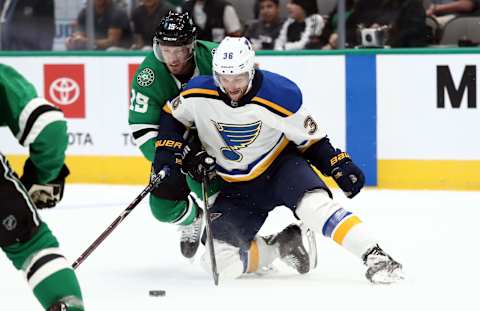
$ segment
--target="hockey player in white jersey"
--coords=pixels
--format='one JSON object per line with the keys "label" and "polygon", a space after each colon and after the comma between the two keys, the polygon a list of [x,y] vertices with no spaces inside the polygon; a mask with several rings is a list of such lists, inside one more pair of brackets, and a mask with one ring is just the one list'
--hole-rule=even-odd
{"label": "hockey player in white jersey", "polygon": [[[280,75],[263,70],[255,69],[255,53],[248,39],[227,37],[221,42],[214,55],[212,64],[214,76],[200,76],[191,80],[177,98],[164,106],[157,145],[163,155],[155,160],[157,167],[167,167],[175,174],[181,171],[181,155],[185,144],[181,136],[186,128],[196,127],[201,142],[207,153],[216,159],[216,173],[226,182],[211,208],[212,228],[220,277],[235,277],[267,265],[282,255],[278,243],[267,243],[257,235],[269,212],[277,206],[283,205],[289,208],[303,223],[316,232],[332,239],[362,260],[367,267],[366,278],[373,283],[391,283],[403,278],[401,265],[380,248],[377,239],[368,232],[359,218],[332,199],[332,194],[311,165],[315,166],[323,175],[332,177],[349,198],[353,198],[364,186],[364,175],[347,154],[332,146],[323,128],[302,104],[302,93],[295,83]],[[209,255],[203,255],[203,262],[207,267]]]}

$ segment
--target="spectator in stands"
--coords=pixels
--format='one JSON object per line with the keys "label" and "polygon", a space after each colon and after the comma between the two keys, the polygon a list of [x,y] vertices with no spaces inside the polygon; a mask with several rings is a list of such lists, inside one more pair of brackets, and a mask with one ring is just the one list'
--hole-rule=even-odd
{"label": "spectator in stands", "polygon": [[55,29],[54,0],[18,0],[16,1],[0,1],[0,13],[2,17],[1,34],[1,50],[52,50],[55,33]]}
{"label": "spectator in stands", "polygon": [[287,8],[289,16],[287,20],[283,23],[279,36],[276,40],[274,46],[275,50],[299,50],[311,48],[319,48],[318,44],[321,33],[324,26],[324,20],[318,13],[318,9],[316,1],[310,0],[289,0],[287,4]]}
{"label": "spectator in stands", "polygon": [[169,11],[175,8],[162,0],[143,0],[143,2],[133,10],[131,19],[133,28],[134,38],[134,44],[132,45],[132,49],[152,49],[152,41],[155,30],[161,18],[166,15]]}
{"label": "spectator in stands", "polygon": [[[124,10],[116,7],[111,0],[94,0],[94,24],[95,30],[94,49],[102,50],[123,49],[130,48],[132,35],[127,14]],[[76,31],[71,36],[67,38],[66,43],[67,49],[86,49],[88,41],[86,29],[86,7],[80,11],[77,18],[76,25]]]}
{"label": "spectator in stands", "polygon": [[476,0],[432,0],[432,3],[428,9],[427,8],[426,15],[429,16],[434,17],[440,25],[441,27],[445,26],[448,21],[452,19],[456,16],[460,14],[465,14],[472,13],[476,8]]}
{"label": "spectator in stands", "polygon": [[182,6],[182,10],[189,13],[197,27],[197,39],[219,42],[226,36],[232,36],[237,37],[242,35],[242,25],[235,9],[229,2],[222,0],[189,0]]}
{"label": "spectator in stands", "polygon": [[249,24],[245,34],[245,37],[249,38],[256,50],[270,50],[274,48],[274,43],[279,34],[279,33],[284,21],[280,16],[279,4],[279,0],[257,0],[257,3],[259,11],[259,18],[253,21]]}
{"label": "spectator in stands", "polygon": [[359,0],[355,2],[352,13],[347,20],[346,27],[346,36],[347,46],[352,47],[361,45],[360,38],[358,31],[359,27],[370,28],[376,28],[387,27],[387,37],[385,45],[393,47],[419,47],[427,45],[427,39],[426,16],[422,2],[417,0]]}
{"label": "spectator in stands", "polygon": [[[325,26],[322,31],[319,42],[323,50],[337,49],[337,42],[338,36],[337,31],[338,17],[337,13],[338,7],[337,9],[337,5],[329,14],[325,22]],[[346,0],[345,7],[346,5],[346,20],[350,16],[353,11],[354,0]]]}

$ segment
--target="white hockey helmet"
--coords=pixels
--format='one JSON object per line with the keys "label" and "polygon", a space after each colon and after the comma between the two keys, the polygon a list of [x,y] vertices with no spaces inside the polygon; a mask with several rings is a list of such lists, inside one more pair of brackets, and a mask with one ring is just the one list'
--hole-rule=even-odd
{"label": "white hockey helmet", "polygon": [[218,47],[217,47],[213,56],[212,67],[215,81],[219,87],[223,89],[218,80],[217,74],[226,75],[235,75],[244,73],[248,73],[249,82],[247,92],[250,88],[255,72],[255,52],[249,40],[244,37],[225,37],[220,43]]}

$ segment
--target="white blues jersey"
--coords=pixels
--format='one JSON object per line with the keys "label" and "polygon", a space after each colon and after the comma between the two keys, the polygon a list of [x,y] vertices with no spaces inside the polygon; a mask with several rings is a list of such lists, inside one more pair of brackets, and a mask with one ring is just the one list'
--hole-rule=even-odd
{"label": "white blues jersey", "polygon": [[270,165],[283,151],[289,143],[293,143],[300,149],[305,149],[326,135],[312,116],[302,105],[302,94],[297,85],[283,76],[263,70],[257,70],[250,90],[239,103],[232,103],[228,97],[218,89],[212,76],[200,76],[191,80],[179,96],[164,106],[164,111],[170,113],[186,127],[196,127],[200,139],[206,151],[217,159],[217,174],[229,182],[247,181],[255,178],[264,172]]}

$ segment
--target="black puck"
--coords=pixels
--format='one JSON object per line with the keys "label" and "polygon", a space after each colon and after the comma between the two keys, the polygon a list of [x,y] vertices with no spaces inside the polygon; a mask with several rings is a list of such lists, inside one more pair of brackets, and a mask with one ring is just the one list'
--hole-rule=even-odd
{"label": "black puck", "polygon": [[164,290],[150,290],[149,293],[150,296],[155,297],[162,297],[166,295],[166,291]]}

